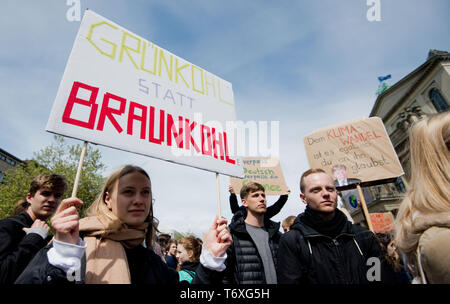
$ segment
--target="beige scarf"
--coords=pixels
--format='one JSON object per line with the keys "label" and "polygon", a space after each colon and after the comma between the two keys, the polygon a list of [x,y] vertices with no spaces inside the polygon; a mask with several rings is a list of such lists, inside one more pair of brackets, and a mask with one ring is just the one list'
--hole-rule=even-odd
{"label": "beige scarf", "polygon": [[87,245],[86,252],[86,284],[131,284],[131,278],[128,263],[124,247],[131,248],[137,246],[143,242],[148,225],[147,222],[138,227],[134,228],[124,228],[121,222],[118,218],[111,218],[104,215],[102,216],[93,216],[84,218],[80,220],[80,231],[85,236],[84,239]]}

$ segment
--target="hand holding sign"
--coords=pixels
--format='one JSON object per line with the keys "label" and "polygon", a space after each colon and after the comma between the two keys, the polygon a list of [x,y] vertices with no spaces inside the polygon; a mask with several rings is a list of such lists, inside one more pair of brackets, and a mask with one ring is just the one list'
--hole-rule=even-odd
{"label": "hand holding sign", "polygon": [[72,244],[77,244],[79,236],[79,220],[78,209],[82,206],[83,202],[79,199],[74,197],[63,200],[51,220],[52,227],[55,231],[55,240]]}
{"label": "hand holding sign", "polygon": [[222,257],[225,253],[228,248],[232,243],[232,238],[228,230],[227,224],[227,220],[223,218],[216,217],[213,224],[210,228],[206,236],[204,245],[206,250],[210,252],[216,257]]}

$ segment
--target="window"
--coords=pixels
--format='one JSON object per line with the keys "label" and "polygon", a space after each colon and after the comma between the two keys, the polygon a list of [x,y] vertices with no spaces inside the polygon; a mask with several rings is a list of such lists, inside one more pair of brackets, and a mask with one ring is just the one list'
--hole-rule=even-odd
{"label": "window", "polygon": [[429,97],[434,106],[438,113],[439,112],[444,112],[449,110],[450,108],[448,103],[444,98],[440,92],[437,88],[433,88],[429,93]]}
{"label": "window", "polygon": [[0,184],[3,180],[3,178],[4,176],[2,172],[0,172]]}
{"label": "window", "polygon": [[0,160],[6,161],[6,157],[5,156],[0,154]]}

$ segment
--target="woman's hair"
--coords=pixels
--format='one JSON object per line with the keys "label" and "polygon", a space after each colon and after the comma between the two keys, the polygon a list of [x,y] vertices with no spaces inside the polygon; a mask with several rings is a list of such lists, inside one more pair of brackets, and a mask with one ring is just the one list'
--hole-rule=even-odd
{"label": "woman's hair", "polygon": [[400,251],[405,254],[406,260],[412,274],[417,275],[416,258],[416,250],[422,231],[415,231],[415,218],[417,215],[424,216],[435,213],[444,212],[450,212],[450,180],[449,176],[450,168],[450,112],[446,112],[428,117],[414,124],[410,130],[409,136],[410,144],[411,178],[409,184],[409,189],[407,195],[401,204],[396,219],[396,229],[395,242]]}
{"label": "woman's hair", "polygon": [[285,218],[282,222],[282,226],[283,228],[287,228],[291,226],[294,222],[296,218],[296,216],[289,216]]}
{"label": "woman's hair", "polygon": [[190,262],[199,262],[202,248],[202,242],[194,236],[186,236],[188,237],[184,237],[179,240],[178,239],[178,244],[183,246],[186,250],[187,251],[192,251],[193,253],[192,257],[190,258]]}
{"label": "woman's hair", "polygon": [[[145,239],[147,247],[151,248],[153,244],[152,242],[154,234],[154,230],[157,229],[157,222],[153,216],[153,209],[152,198],[151,181],[149,176],[144,169],[137,166],[129,165],[125,165],[114,171],[108,178],[103,186],[101,191],[94,202],[87,208],[86,213],[87,216],[105,215],[113,220],[117,218],[108,207],[105,200],[107,193],[112,193],[116,183],[120,178],[128,174],[136,172],[140,173],[146,177],[147,177],[150,182],[150,211],[148,216],[145,221],[146,222],[150,223],[147,229],[146,237]],[[121,227],[125,225],[124,223],[121,223]]]}
{"label": "woman's hair", "polygon": [[[39,189],[48,189],[54,192],[59,192],[62,194],[66,193],[68,187],[67,182],[64,176],[56,174],[42,174],[37,176],[31,181],[30,186],[28,193],[33,197]],[[19,200],[16,205],[15,209],[13,211],[13,215],[17,215],[22,213],[22,212],[26,211],[31,204],[25,198]]]}

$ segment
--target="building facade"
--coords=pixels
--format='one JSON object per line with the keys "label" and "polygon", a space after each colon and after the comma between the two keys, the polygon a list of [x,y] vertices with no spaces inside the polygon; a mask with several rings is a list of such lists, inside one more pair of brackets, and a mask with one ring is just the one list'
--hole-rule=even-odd
{"label": "building facade", "polygon": [[11,154],[4,150],[0,148],[0,183],[3,181],[4,173],[7,170],[15,167],[19,164],[23,162],[23,161]]}
{"label": "building facade", "polygon": [[[370,117],[376,116],[382,119],[404,171],[405,175],[394,183],[367,188],[371,196],[371,202],[368,207],[370,213],[392,211],[395,216],[402,199],[405,195],[408,181],[410,177],[410,164],[408,130],[414,122],[430,115],[450,110],[450,53],[445,51],[430,50],[426,61],[417,68],[378,96],[370,113]],[[360,210],[351,214],[356,223],[364,221],[364,217]]]}

